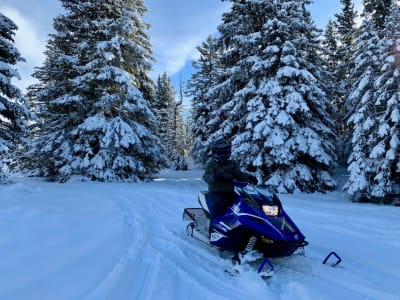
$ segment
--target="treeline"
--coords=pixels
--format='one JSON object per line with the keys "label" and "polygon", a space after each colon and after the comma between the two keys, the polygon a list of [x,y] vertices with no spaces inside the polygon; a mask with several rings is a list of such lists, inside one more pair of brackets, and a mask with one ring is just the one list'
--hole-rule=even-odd
{"label": "treeline", "polygon": [[[391,201],[387,197],[399,192],[399,113],[400,9],[396,1],[365,0],[363,12],[355,12],[352,0],[341,0],[342,10],[329,21],[324,32],[316,27],[307,8],[309,0],[231,0],[231,9],[222,15],[217,34],[209,37],[197,48],[201,57],[193,63],[195,70],[186,87],[180,86],[177,96],[166,73],[159,76],[155,84],[148,75],[154,60],[148,34],[149,25],[141,20],[146,8],[142,0],[118,0],[77,3],[69,0],[61,0],[65,12],[54,19],[55,34],[50,35],[46,48],[46,60],[33,74],[39,83],[29,87],[26,97],[11,83],[11,78],[19,76],[13,66],[23,59],[13,44],[13,36],[17,26],[8,18],[0,13],[0,158],[2,171],[16,167],[33,175],[63,182],[73,177],[103,181],[134,181],[149,178],[160,169],[169,166],[178,169],[187,169],[186,157],[189,147],[196,163],[203,165],[208,156],[208,146],[217,138],[227,138],[233,145],[232,157],[240,162],[241,166],[256,175],[260,183],[278,192],[304,191],[308,192],[333,190],[337,185],[335,171],[338,166],[348,167],[349,177],[345,187],[353,200]],[[191,138],[188,133],[189,124],[182,116],[183,92],[192,101]]]}

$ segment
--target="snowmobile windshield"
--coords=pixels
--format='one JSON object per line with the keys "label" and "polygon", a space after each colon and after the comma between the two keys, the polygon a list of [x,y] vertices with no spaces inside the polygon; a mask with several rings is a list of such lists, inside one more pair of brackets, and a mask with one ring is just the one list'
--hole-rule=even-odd
{"label": "snowmobile windshield", "polygon": [[246,192],[244,196],[244,199],[246,203],[247,204],[251,207],[258,208],[256,209],[260,209],[268,216],[277,216],[279,213],[279,207],[280,202],[278,198],[275,194],[266,193],[257,189],[253,192]]}

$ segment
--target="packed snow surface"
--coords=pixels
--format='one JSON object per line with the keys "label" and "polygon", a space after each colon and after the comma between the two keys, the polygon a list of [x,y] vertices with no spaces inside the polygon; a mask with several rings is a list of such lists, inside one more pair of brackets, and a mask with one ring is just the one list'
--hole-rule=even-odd
{"label": "packed snow surface", "polygon": [[[313,299],[400,299],[400,207],[350,203],[344,193],[338,191],[325,194],[298,194],[280,196],[285,209],[305,235],[310,244],[306,249],[306,257],[298,255],[287,258],[271,259],[275,266],[274,277],[262,281],[254,272],[243,267],[240,277],[231,277],[223,271],[231,262],[217,251],[186,235],[186,222],[181,219],[184,207],[197,207],[197,192],[206,189],[206,184],[201,180],[202,170],[190,170],[185,172],[167,171],[161,172],[154,181],[134,184],[84,182],[52,183],[36,178],[15,178],[13,183],[0,186],[0,299],[142,299],[230,299]],[[335,268],[321,263],[329,251],[334,251],[341,256],[343,261]]]}

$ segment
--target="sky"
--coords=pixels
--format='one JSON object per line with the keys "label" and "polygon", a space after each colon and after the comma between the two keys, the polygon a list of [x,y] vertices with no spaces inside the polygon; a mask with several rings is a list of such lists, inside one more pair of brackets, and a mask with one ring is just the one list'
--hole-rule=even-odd
{"label": "sky", "polygon": [[[149,32],[156,61],[153,66],[153,70],[150,75],[155,80],[160,73],[167,72],[178,91],[180,79],[184,83],[189,79],[192,71],[191,63],[197,56],[196,46],[204,42],[208,35],[217,32],[216,28],[221,22],[221,14],[229,9],[229,2],[219,0],[144,0],[148,11],[143,19],[153,27]],[[15,45],[27,62],[17,64],[21,79],[12,82],[23,90],[36,81],[30,76],[36,66],[41,66],[45,58],[43,53],[49,33],[55,32],[52,26],[53,18],[62,13],[61,1],[55,0],[0,0],[0,12],[12,19],[19,28],[15,37]],[[309,9],[317,27],[323,29],[329,19],[333,17],[335,13],[339,13],[341,8],[340,0],[314,0]],[[362,0],[354,0],[356,8],[359,12]]]}

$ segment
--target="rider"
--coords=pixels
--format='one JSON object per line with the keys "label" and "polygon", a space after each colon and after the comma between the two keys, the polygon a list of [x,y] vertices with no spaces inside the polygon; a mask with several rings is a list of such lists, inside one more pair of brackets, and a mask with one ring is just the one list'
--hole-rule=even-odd
{"label": "rider", "polygon": [[211,145],[212,156],[206,164],[203,179],[208,185],[208,196],[212,203],[210,209],[210,234],[213,222],[215,218],[223,214],[227,207],[232,203],[235,198],[233,180],[247,181],[257,185],[257,179],[252,175],[242,172],[237,162],[230,160],[231,150],[230,143],[224,139],[219,139]]}

